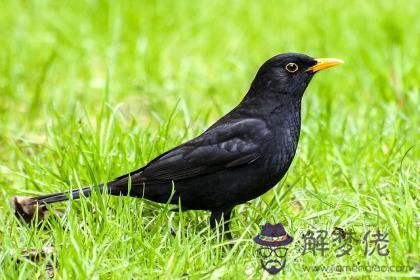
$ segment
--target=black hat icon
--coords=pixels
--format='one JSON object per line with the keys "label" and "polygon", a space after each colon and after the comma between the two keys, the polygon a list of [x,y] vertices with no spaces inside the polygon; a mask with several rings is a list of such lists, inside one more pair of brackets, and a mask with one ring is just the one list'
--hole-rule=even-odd
{"label": "black hat icon", "polygon": [[259,235],[255,236],[253,240],[258,244],[260,245],[267,246],[283,246],[289,244],[293,241],[293,238],[287,234],[285,230],[283,225],[280,223],[273,225],[269,223],[268,223],[263,226],[262,231]]}

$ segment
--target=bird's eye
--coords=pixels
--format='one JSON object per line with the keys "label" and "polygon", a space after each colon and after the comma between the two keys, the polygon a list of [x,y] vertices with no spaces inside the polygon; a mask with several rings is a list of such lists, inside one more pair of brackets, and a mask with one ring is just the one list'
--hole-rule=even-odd
{"label": "bird's eye", "polygon": [[296,63],[288,63],[285,67],[285,68],[288,72],[293,73],[297,71],[298,69],[298,67]]}

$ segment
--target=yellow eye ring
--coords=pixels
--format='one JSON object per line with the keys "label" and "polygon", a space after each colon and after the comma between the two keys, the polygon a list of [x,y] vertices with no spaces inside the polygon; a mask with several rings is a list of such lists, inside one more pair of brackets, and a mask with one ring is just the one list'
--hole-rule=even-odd
{"label": "yellow eye ring", "polygon": [[298,71],[298,65],[295,63],[288,63],[285,67],[285,68],[288,72],[293,73],[297,71]]}

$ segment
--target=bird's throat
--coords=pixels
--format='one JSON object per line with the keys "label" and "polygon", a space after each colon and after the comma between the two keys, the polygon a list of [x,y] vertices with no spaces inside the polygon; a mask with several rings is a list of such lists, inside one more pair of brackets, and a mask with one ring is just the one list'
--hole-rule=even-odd
{"label": "bird's throat", "polygon": [[280,152],[288,155],[292,158],[294,157],[297,147],[300,135],[301,123],[301,101],[287,104],[283,104],[275,107],[270,113],[267,117],[267,122],[270,128],[273,132],[276,138],[275,142]]}

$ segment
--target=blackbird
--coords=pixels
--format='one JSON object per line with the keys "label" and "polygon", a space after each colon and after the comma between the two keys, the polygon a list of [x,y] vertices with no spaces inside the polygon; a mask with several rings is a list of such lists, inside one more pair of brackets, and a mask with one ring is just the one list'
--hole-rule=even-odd
{"label": "blackbird", "polygon": [[141,168],[106,183],[81,189],[29,198],[18,197],[13,200],[16,214],[28,221],[32,218],[35,211],[45,209],[46,204],[79,198],[82,194],[88,197],[96,187],[112,195],[125,195],[143,198],[160,203],[180,204],[184,210],[211,210],[210,224],[212,228],[224,219],[224,226],[227,231],[231,212],[234,206],[244,203],[265,193],[280,181],[288,169],[295,155],[299,139],[301,124],[301,102],[304,92],[315,73],[321,70],[343,63],[341,60],[328,58],[316,59],[303,54],[293,53],[286,53],[272,57],[261,66],[243,100],[232,110],[216,122],[199,136],[176,147],[160,155]]}

